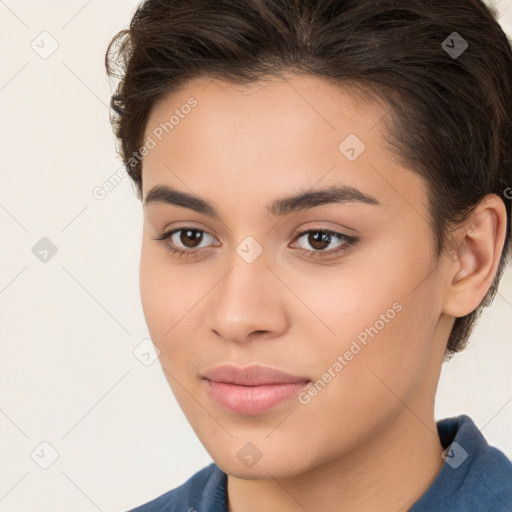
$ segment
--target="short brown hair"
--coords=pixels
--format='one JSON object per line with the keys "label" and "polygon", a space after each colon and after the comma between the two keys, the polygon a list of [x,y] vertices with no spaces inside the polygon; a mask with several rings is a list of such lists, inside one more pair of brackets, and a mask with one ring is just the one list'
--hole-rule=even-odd
{"label": "short brown hair", "polygon": [[[494,193],[505,202],[507,213],[507,230],[505,244],[496,275],[482,303],[470,314],[456,319],[447,344],[447,358],[463,349],[482,310],[493,299],[510,253],[512,185],[512,44],[497,21],[497,12],[479,0],[146,0],[138,5],[128,29],[119,31],[109,44],[105,57],[107,74],[120,80],[111,99],[111,120],[124,164],[137,189],[138,198],[142,200],[142,161],[132,157],[141,147],[150,112],[157,102],[193,78],[211,77],[246,85],[268,75],[280,76],[285,71],[319,76],[339,84],[350,82],[389,104],[391,122],[387,131],[388,140],[401,160],[413,171],[424,177],[428,186],[430,223],[437,247],[437,257],[446,247],[449,228],[464,222],[485,194]],[[457,41],[459,55],[449,51],[456,46]]]}

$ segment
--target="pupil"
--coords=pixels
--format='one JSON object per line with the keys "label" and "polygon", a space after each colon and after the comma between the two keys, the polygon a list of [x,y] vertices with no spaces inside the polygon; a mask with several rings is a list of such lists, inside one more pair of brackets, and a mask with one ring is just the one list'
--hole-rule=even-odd
{"label": "pupil", "polygon": [[202,233],[200,231],[196,230],[185,230],[187,231],[182,231],[182,235],[180,236],[180,240],[185,246],[194,248],[194,242],[197,241],[201,242],[202,237]]}
{"label": "pupil", "polygon": [[330,235],[326,233],[320,232],[311,232],[309,239],[310,237],[309,244],[316,249],[324,249],[329,245],[330,241]]}

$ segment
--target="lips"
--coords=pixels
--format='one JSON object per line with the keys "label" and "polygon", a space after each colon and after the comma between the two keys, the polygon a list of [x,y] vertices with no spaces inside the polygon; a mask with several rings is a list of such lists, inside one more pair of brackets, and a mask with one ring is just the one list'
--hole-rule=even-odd
{"label": "lips", "polygon": [[209,394],[214,401],[224,409],[236,414],[251,415],[261,414],[292,398],[309,384],[310,380],[306,377],[294,376],[272,368],[255,365],[243,368],[230,365],[221,365],[206,371],[203,375]]}
{"label": "lips", "polygon": [[253,386],[304,382],[310,379],[303,377],[296,377],[280,371],[267,367],[255,365],[244,368],[240,368],[230,365],[223,365],[215,367],[204,373],[203,377],[210,381],[247,386]]}

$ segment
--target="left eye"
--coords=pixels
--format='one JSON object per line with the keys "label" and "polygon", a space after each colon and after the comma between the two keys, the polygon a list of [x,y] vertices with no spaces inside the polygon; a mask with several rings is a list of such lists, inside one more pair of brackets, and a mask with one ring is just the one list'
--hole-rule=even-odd
{"label": "left eye", "polygon": [[[307,235],[306,241],[308,245],[314,248],[315,250],[304,249],[300,244],[294,244],[299,246],[298,250],[303,253],[312,258],[326,258],[341,254],[354,246],[358,243],[359,238],[347,235],[334,231],[322,229],[311,229],[297,234],[297,240],[299,240]],[[331,244],[333,238],[340,242],[336,249],[324,250]]]}
{"label": "left eye", "polygon": [[[299,240],[306,237],[307,244],[315,250],[311,252],[323,252],[330,253],[337,252],[338,249],[324,250],[332,243],[333,239],[339,241],[338,248],[341,244],[343,246],[353,242],[354,238],[337,232],[326,230],[319,230],[308,230],[298,235],[297,240]],[[299,246],[300,248],[306,250],[310,250]]]}

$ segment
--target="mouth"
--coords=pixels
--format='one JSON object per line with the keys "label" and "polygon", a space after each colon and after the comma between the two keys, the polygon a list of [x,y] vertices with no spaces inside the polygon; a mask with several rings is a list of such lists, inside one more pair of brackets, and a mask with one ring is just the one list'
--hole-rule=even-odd
{"label": "mouth", "polygon": [[203,376],[210,397],[220,406],[231,413],[245,415],[255,415],[263,413],[294,397],[311,382],[308,378],[295,376],[267,367],[255,365],[243,368],[230,365],[221,365],[208,370]]}

